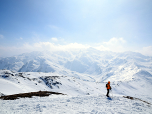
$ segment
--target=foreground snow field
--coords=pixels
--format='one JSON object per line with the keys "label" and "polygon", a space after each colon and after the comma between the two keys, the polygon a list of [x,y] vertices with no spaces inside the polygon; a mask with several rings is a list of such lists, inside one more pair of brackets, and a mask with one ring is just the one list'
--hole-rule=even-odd
{"label": "foreground snow field", "polygon": [[141,101],[137,100],[132,100],[125,98],[124,98],[121,96],[115,96],[111,99],[108,99],[106,96],[102,95],[90,95],[71,97],[73,96],[64,96],[58,95],[60,96],[51,95],[48,97],[39,97],[27,98],[23,98],[15,100],[0,100],[0,114],[152,114],[152,107],[151,105]]}
{"label": "foreground snow field", "polygon": [[[50,91],[59,92],[67,95],[51,95],[48,97],[21,98],[16,100],[0,100],[0,114],[61,114],[65,113],[68,114],[72,114],[76,113],[78,114],[82,113],[95,114],[120,114],[124,114],[122,113],[128,114],[132,113],[133,114],[152,114],[152,93],[151,95],[152,85],[151,87],[152,78],[150,74],[145,77],[145,73],[141,72],[134,76],[134,80],[130,81],[115,81],[111,83],[113,90],[113,92],[109,95],[114,97],[111,99],[107,99],[106,95],[106,90],[105,86],[106,82],[96,82],[85,80],[79,79],[75,77],[63,76],[57,76],[53,73],[31,72],[13,72],[9,70],[0,70],[0,95],[10,95],[20,93],[39,91],[39,90],[44,91]],[[135,97],[150,103],[150,105],[142,101],[138,100],[133,100],[122,97],[125,96],[130,96]]]}

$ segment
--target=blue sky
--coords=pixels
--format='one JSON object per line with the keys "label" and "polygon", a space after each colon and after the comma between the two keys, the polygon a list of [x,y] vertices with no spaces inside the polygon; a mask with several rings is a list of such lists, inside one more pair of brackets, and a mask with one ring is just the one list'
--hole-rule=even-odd
{"label": "blue sky", "polygon": [[84,48],[93,47],[100,50],[104,50],[120,52],[127,51],[134,51],[139,52],[143,54],[152,56],[152,5],[152,1],[150,0],[91,0],[27,0],[0,0],[0,56],[10,56],[21,53],[26,52],[38,50],[44,50],[48,49],[53,51],[54,50],[59,50],[63,49],[65,50],[78,48],[79,49]]}

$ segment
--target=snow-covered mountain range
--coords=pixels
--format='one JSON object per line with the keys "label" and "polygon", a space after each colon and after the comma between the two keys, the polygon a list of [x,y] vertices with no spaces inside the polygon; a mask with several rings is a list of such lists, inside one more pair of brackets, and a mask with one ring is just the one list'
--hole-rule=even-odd
{"label": "snow-covered mountain range", "polygon": [[18,56],[2,58],[0,60],[0,69],[4,69],[16,71],[21,72],[49,72],[56,73],[60,75],[73,76],[82,79],[86,80],[102,82],[102,81],[106,81],[109,79],[113,81],[131,80],[133,79],[133,75],[137,74],[139,72],[144,72],[147,74],[152,74],[152,57],[141,55],[143,54],[132,52],[116,53],[112,52],[100,51],[93,48],[89,48],[89,49],[81,51],[73,52],[64,51],[56,52],[51,52],[47,51],[43,52],[38,52],[26,53]]}
{"label": "snow-covered mountain range", "polygon": [[68,76],[83,80],[83,81],[100,82],[106,82],[109,80],[114,83],[117,83],[121,81],[124,82],[132,81],[141,78],[145,77],[145,78],[141,80],[147,80],[147,78],[152,77],[152,57],[148,56],[145,56],[139,53],[133,52],[129,52],[117,53],[105,51],[100,51],[93,48],[87,48],[89,49],[78,51],[65,51],[51,52],[47,51],[43,52],[39,52],[25,53],[21,55],[11,57],[1,58],[0,61],[0,69],[5,69],[10,70],[16,72],[40,72],[51,73],[55,76]]}
{"label": "snow-covered mountain range", "polygon": [[[141,111],[148,110],[150,112],[149,108],[144,109],[145,105],[139,105],[138,105],[139,101],[132,104],[132,102],[123,100],[122,96],[130,96],[142,99],[152,104],[152,96],[151,92],[152,88],[152,57],[143,55],[139,53],[131,52],[118,53],[110,52],[106,52],[101,51],[91,48],[88,49],[81,51],[74,52],[70,51],[50,52],[46,51],[44,52],[39,52],[25,53],[21,55],[10,57],[0,58],[0,96],[21,93],[41,91],[52,91],[62,93],[72,97],[76,96],[74,103],[75,102],[80,99],[84,100],[85,98],[89,103],[91,98],[94,102],[96,104],[92,104],[93,110],[91,111],[96,111],[93,109],[100,110],[96,109],[96,105],[100,106],[101,103],[97,100],[101,100],[106,103],[105,107],[109,105],[105,98],[106,90],[105,86],[107,81],[111,81],[112,93],[109,93],[111,97],[115,98],[117,105],[121,104],[125,104],[127,102],[134,107],[134,104],[137,104],[136,108],[138,112],[138,106],[143,110]],[[2,112],[7,112],[6,103],[7,102],[3,101],[3,108]],[[73,102],[67,99],[66,105]],[[14,106],[14,102],[10,102],[10,106]],[[124,111],[127,105],[123,105]],[[51,99],[47,98],[45,102]],[[37,98],[35,102],[39,102]],[[58,107],[61,102],[59,100]],[[117,107],[113,107],[112,111]],[[26,104],[27,107],[31,104]],[[10,113],[13,110],[9,109]],[[82,96],[78,98],[77,96]],[[53,102],[58,102],[57,100]],[[15,107],[18,109],[18,106]],[[116,103],[112,103],[113,105]],[[129,112],[130,110],[126,111]]]}

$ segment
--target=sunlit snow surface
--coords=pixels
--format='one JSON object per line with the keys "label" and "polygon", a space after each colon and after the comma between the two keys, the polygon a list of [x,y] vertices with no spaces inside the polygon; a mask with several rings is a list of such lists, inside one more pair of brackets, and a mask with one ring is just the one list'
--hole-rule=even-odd
{"label": "sunlit snow surface", "polygon": [[152,114],[152,107],[149,105],[140,101],[136,100],[132,100],[128,99],[118,96],[113,97],[111,101],[111,99],[107,99],[106,96],[100,95],[94,95],[92,96],[80,96],[74,97],[64,96],[51,96],[42,98],[37,97],[31,98],[20,99],[12,101],[4,101],[0,100],[0,110],[0,114],[46,114],[92,114],[132,114]]}
{"label": "sunlit snow surface", "polygon": [[[138,74],[134,76],[135,80],[123,82],[119,81],[111,82],[112,90],[110,93],[111,99],[107,99],[106,94],[105,82],[100,83],[84,80],[78,79],[74,77],[64,76],[58,76],[56,79],[51,77],[47,80],[50,85],[52,84],[52,88],[40,79],[43,77],[43,78],[50,76],[54,76],[54,74],[52,73],[23,72],[22,75],[17,72],[12,72],[8,70],[1,70],[0,82],[0,92],[6,95],[35,91],[43,90],[52,91],[58,92],[67,94],[63,96],[59,95],[51,95],[48,97],[21,98],[16,100],[0,100],[0,114],[10,114],[14,113],[21,114],[19,113],[28,114],[49,114],[59,114],[66,113],[70,114],[77,113],[89,113],[98,114],[103,113],[101,114],[122,113],[131,113],[135,114],[144,113],[152,114],[152,107],[151,105],[138,100],[132,100],[124,98],[123,99],[123,95],[128,96],[139,98],[148,102],[152,104],[152,94],[150,94],[152,89],[151,82],[151,75],[144,77],[145,72],[142,71]],[[56,83],[57,81],[62,84],[53,85],[52,83]]]}

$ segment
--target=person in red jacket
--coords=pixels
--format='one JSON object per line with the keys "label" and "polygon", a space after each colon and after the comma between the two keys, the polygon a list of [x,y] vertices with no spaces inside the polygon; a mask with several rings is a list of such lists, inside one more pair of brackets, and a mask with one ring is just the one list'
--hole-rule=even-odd
{"label": "person in red jacket", "polygon": [[108,81],[107,85],[106,83],[107,92],[106,96],[109,97],[109,90],[111,90],[110,81]]}

